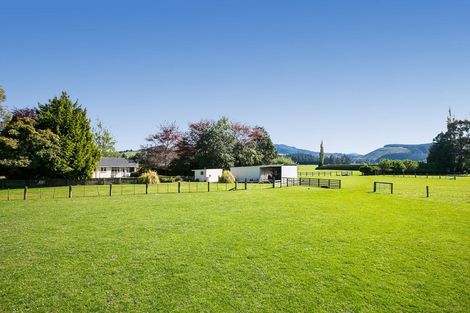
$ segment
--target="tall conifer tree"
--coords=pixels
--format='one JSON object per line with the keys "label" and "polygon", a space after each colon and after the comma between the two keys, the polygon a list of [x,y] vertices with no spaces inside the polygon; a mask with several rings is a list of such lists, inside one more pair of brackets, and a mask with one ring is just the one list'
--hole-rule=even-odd
{"label": "tall conifer tree", "polygon": [[65,91],[60,97],[55,97],[46,104],[39,104],[38,117],[38,127],[42,129],[49,129],[54,133],[58,135],[60,140],[60,151],[59,156],[67,167],[62,171],[61,175],[67,178],[74,179],[85,179],[91,177],[92,173],[95,168],[100,157],[99,148],[95,143],[89,120],[86,111],[76,102],[72,101]]}

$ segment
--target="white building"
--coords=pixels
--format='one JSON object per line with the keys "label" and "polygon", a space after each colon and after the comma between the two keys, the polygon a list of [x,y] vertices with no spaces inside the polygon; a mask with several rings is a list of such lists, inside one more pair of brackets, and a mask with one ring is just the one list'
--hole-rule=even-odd
{"label": "white building", "polygon": [[194,173],[194,178],[196,181],[207,182],[218,182],[219,177],[222,175],[223,170],[221,169],[195,169],[197,170],[192,170]]}
{"label": "white building", "polygon": [[113,178],[130,177],[132,172],[136,171],[138,164],[130,161],[124,158],[107,157],[103,157],[98,164],[93,174],[93,178]]}
{"label": "white building", "polygon": [[297,178],[297,165],[258,165],[260,166],[232,167],[230,169],[232,173],[235,177],[237,181],[244,181],[245,179],[248,181],[269,181],[273,179],[279,180],[282,178]]}

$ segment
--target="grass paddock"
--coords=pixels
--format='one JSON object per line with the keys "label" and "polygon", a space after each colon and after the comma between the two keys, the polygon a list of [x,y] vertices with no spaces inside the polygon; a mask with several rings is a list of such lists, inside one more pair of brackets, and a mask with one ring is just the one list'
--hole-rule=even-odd
{"label": "grass paddock", "polygon": [[[304,187],[228,192],[134,195],[0,202],[0,312],[25,311],[122,311],[297,312],[302,311],[333,312],[468,312],[470,298],[470,178],[460,178],[455,181],[417,178],[381,177],[343,177],[343,190],[329,190]],[[395,182],[395,194],[372,193],[372,182],[379,179]],[[426,199],[423,187],[430,185],[431,197]]]}

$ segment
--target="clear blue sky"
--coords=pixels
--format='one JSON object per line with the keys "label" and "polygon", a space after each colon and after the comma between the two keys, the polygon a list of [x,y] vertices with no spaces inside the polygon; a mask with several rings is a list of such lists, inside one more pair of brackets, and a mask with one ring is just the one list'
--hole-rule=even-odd
{"label": "clear blue sky", "polygon": [[74,4],[46,1],[0,1],[0,83],[6,90],[9,108],[33,106],[65,91],[87,108],[91,119],[100,118],[116,137],[119,149],[138,148],[160,123],[174,120],[184,128],[188,122],[204,118],[215,119],[224,115],[236,121],[265,126],[275,142],[317,150],[322,138],[327,151],[364,153],[388,143],[427,143],[445,127],[447,109],[451,106],[457,117],[468,117],[470,113],[470,1],[395,0],[347,1],[187,1],[169,0],[112,2],[78,1]]}

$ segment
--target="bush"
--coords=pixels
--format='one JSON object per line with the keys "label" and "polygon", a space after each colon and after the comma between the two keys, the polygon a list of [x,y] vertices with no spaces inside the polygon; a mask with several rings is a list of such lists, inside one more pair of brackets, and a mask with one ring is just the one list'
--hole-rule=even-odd
{"label": "bush", "polygon": [[362,165],[359,169],[360,172],[364,175],[374,175],[380,173],[381,170],[380,167],[376,166],[377,165],[373,165],[365,164],[367,165]]}
{"label": "bush", "polygon": [[275,164],[290,165],[294,165],[295,163],[292,159],[286,156],[280,155],[279,155],[271,161],[271,164]]}
{"label": "bush", "polygon": [[329,164],[327,165],[319,166],[315,169],[318,170],[338,170],[351,171],[360,170],[361,167],[366,166],[363,164]]}
{"label": "bush", "polygon": [[139,171],[135,171],[130,173],[130,177],[139,177],[142,173],[137,172]]}
{"label": "bush", "polygon": [[155,184],[160,183],[160,180],[158,175],[157,172],[152,171],[148,171],[148,172],[143,173],[138,177],[138,181],[139,183],[148,184]]}
{"label": "bush", "polygon": [[228,170],[224,170],[219,178],[219,182],[222,183],[233,183],[235,182],[235,178],[233,174]]}

